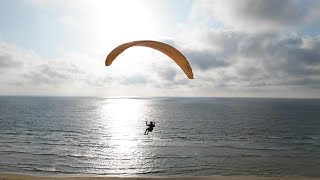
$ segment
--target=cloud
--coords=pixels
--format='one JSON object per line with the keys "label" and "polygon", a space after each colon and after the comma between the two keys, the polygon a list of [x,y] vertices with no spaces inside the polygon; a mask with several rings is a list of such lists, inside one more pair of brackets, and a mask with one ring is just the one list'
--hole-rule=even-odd
{"label": "cloud", "polygon": [[286,0],[277,1],[279,0],[232,0],[228,1],[218,0],[214,1],[206,0],[195,1],[193,15],[195,19],[200,14],[202,18],[204,14],[212,18],[233,29],[249,32],[254,32],[261,31],[265,32],[270,31],[275,31],[304,24],[319,17],[319,13],[315,13],[320,5],[315,1]]}
{"label": "cloud", "polygon": [[46,60],[42,58],[34,52],[30,50],[19,48],[11,44],[5,42],[1,42],[0,47],[0,73],[2,73],[0,80],[4,85],[11,85],[13,90],[16,87],[27,87],[33,86],[33,90],[40,86],[51,87],[56,87],[68,84],[72,84],[74,80],[75,81],[79,81],[87,73],[83,70],[86,66],[77,63],[81,62],[81,60],[79,57],[75,56],[64,57],[50,60]]}
{"label": "cloud", "polygon": [[[136,35],[134,30],[133,36],[121,38],[135,22],[125,16],[121,18],[126,20],[114,22],[114,18],[108,14],[116,11],[117,7],[123,4],[117,3],[109,7],[107,12],[103,5],[96,8],[97,3],[92,4],[87,8],[82,8],[90,4],[86,1],[40,1],[34,0],[35,5],[50,9],[54,7],[63,8],[56,20],[65,25],[72,26],[76,23],[83,34],[87,34],[89,39],[96,39],[92,42],[79,39],[93,49],[83,48],[81,52],[66,52],[60,57],[46,59],[31,50],[21,48],[5,42],[0,42],[0,93],[50,94],[95,95],[136,95],[180,95],[210,96],[223,95],[230,96],[237,95],[241,96],[270,95],[286,95],[303,97],[306,92],[311,96],[320,97],[319,87],[320,81],[320,38],[313,36],[303,36],[296,32],[297,28],[317,19],[320,14],[315,10],[319,3],[307,0],[305,5],[299,0],[267,1],[258,0],[202,1],[195,1],[191,14],[191,21],[179,26],[179,35],[166,36],[164,41],[176,47],[187,57],[193,69],[195,80],[189,80],[174,62],[162,54],[146,48],[137,48],[126,51],[109,67],[103,66],[106,53],[118,44],[119,38],[124,42]],[[138,27],[136,30],[143,34]],[[85,23],[84,29],[80,28]],[[116,13],[126,12],[123,10]],[[101,43],[100,45],[90,46]]]}
{"label": "cloud", "polygon": [[0,69],[12,67],[13,69],[13,67],[17,67],[22,66],[22,63],[15,60],[14,58],[4,54],[3,53],[0,57]]}
{"label": "cloud", "polygon": [[139,74],[137,75],[129,75],[129,77],[125,77],[119,82],[123,85],[128,85],[126,86],[135,85],[143,85],[147,84],[148,80],[147,76]]}
{"label": "cloud", "polygon": [[207,70],[213,68],[225,67],[229,65],[231,65],[230,64],[226,58],[219,57],[220,55],[213,52],[204,50],[205,51],[195,50],[197,51],[191,50],[190,49],[185,51],[186,53],[186,55],[190,61],[190,63],[202,70]]}
{"label": "cloud", "polygon": [[316,37],[302,37],[295,34],[269,33],[263,33],[255,34],[242,32],[220,31],[209,29],[206,31],[202,29],[201,31],[192,33],[199,34],[196,39],[192,39],[193,42],[200,42],[210,50],[193,50],[192,45],[188,48],[183,49],[195,71],[195,77],[202,80],[202,84],[208,87],[235,89],[249,89],[251,88],[262,89],[266,87],[286,87],[289,89],[294,86],[313,88],[318,87],[314,84],[320,80],[320,53],[319,48],[320,39]]}
{"label": "cloud", "polygon": [[[209,48],[203,50],[191,47],[178,47],[178,40],[172,42],[185,54],[193,68],[195,80],[188,80],[175,63],[159,54],[155,56],[154,51],[131,59],[131,63],[138,62],[135,58],[149,59],[150,57],[158,59],[154,61],[143,61],[147,64],[136,65],[142,68],[131,72],[121,72],[127,61],[119,59],[118,63],[111,68],[106,68],[103,64],[104,57],[95,54],[85,53],[72,53],[66,54],[62,57],[53,59],[43,59],[32,51],[21,49],[7,43],[2,43],[0,51],[1,69],[2,74],[0,81],[3,86],[0,89],[2,93],[21,90],[28,94],[63,93],[93,95],[108,93],[114,95],[128,94],[141,95],[152,95],[156,93],[164,95],[179,95],[183,94],[196,95],[211,95],[217,93],[224,94],[239,92],[263,93],[268,93],[277,90],[294,94],[290,91],[297,91],[302,92],[306,90],[313,91],[316,95],[320,82],[320,40],[316,37],[301,37],[295,34],[263,33],[255,34],[240,32],[218,31],[209,29],[198,32],[197,40]],[[148,93],[143,94],[144,90]]]}
{"label": "cloud", "polygon": [[304,97],[309,95],[319,97],[320,65],[320,39],[316,36],[304,36],[298,33],[298,29],[314,21],[319,21],[320,14],[316,10],[320,4],[316,1],[259,1],[244,0],[240,1],[205,1],[194,1],[193,7],[190,16],[191,21],[181,26],[182,30],[178,41],[183,42],[181,48],[190,62],[195,75],[196,82],[191,85],[193,89],[204,94],[224,94],[228,96],[233,95],[285,96]]}
{"label": "cloud", "polygon": [[32,51],[29,51],[26,56],[26,50],[21,49],[3,42],[0,42],[0,71],[3,70],[1,71],[8,69],[20,68],[24,66],[27,66],[33,63],[36,63],[39,57],[35,55],[36,54]]}
{"label": "cloud", "polygon": [[51,66],[47,64],[41,64],[40,66],[34,67],[35,71],[29,71],[23,74],[23,76],[27,82],[31,84],[38,85],[55,86],[55,87],[67,84],[69,84],[73,83],[72,80],[76,81],[77,79],[78,78],[74,78],[78,70],[76,71],[69,67],[66,68],[70,70],[71,71],[64,71],[66,67],[62,68],[58,68],[55,66]]}
{"label": "cloud", "polygon": [[[0,71],[1,75],[0,80],[2,86],[0,89],[0,94],[9,94],[14,93],[18,94],[49,95],[53,95],[56,93],[62,94],[80,95],[94,93],[93,95],[103,95],[107,89],[114,89],[108,93],[122,95],[118,93],[138,94],[144,92],[141,90],[146,88],[150,89],[149,94],[156,89],[163,88],[169,88],[177,82],[181,85],[181,78],[186,79],[182,71],[178,73],[178,67],[174,62],[164,55],[155,51],[141,51],[146,53],[136,53],[136,51],[130,51],[123,56],[114,64],[110,67],[104,67],[105,52],[101,55],[90,52],[80,53],[66,53],[64,56],[52,59],[44,59],[32,51],[16,47],[6,42],[2,42],[0,48]],[[126,55],[129,55],[130,62]],[[139,48],[135,50],[139,51]]]}

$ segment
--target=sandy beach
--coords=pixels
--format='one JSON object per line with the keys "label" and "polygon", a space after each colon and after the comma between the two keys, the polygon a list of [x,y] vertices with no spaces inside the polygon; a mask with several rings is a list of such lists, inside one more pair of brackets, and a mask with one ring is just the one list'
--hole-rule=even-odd
{"label": "sandy beach", "polygon": [[172,176],[164,177],[152,177],[154,176],[146,177],[139,177],[129,176],[131,177],[123,176],[39,176],[29,175],[14,173],[0,173],[0,180],[144,180],[148,179],[159,180],[185,180],[183,179],[192,180],[320,180],[320,178],[302,177],[266,177],[244,176],[207,176],[185,177],[181,176],[177,177],[170,177]]}

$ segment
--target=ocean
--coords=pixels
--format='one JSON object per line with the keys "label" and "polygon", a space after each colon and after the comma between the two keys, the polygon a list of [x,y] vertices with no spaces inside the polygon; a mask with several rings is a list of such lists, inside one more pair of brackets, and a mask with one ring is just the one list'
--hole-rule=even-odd
{"label": "ocean", "polygon": [[[176,98],[172,97],[152,98],[130,98],[126,97],[110,98],[86,97],[11,97],[1,96],[0,101],[0,172],[14,172],[41,175],[96,175],[119,176],[209,176],[213,175],[232,176],[297,176],[320,177],[320,99],[239,98]],[[146,121],[154,121],[156,126],[148,135],[143,135],[146,128]]]}

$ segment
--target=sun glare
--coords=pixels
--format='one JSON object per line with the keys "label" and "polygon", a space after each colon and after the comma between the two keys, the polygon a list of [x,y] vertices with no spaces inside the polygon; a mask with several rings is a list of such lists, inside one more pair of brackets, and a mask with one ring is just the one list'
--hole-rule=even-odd
{"label": "sun glare", "polygon": [[114,42],[118,43],[132,40],[141,39],[147,39],[152,37],[158,33],[156,33],[157,27],[157,19],[154,14],[148,6],[148,2],[143,0],[135,1],[111,0],[113,1],[92,1],[96,3],[89,5],[90,9],[90,25],[88,25],[89,30],[91,35],[100,43],[107,43]]}
{"label": "sun glare", "polygon": [[146,101],[140,99],[124,98],[119,97],[117,98],[108,98],[104,100],[100,110],[101,120],[101,124],[104,128],[104,132],[100,132],[108,137],[108,140],[105,140],[105,138],[101,138],[101,144],[108,144],[105,146],[111,147],[104,151],[110,156],[116,159],[108,161],[108,166],[114,167],[114,169],[117,169],[117,173],[129,173],[124,171],[123,166],[130,167],[132,173],[137,173],[134,167],[140,166],[141,162],[141,155],[145,152],[139,147],[141,142],[144,137],[145,123],[146,105]]}
{"label": "sun glare", "polygon": [[136,145],[138,137],[142,134],[144,129],[142,128],[144,124],[144,106],[143,101],[133,99],[123,98],[125,99],[117,98],[115,99],[107,99],[107,102],[102,110],[101,114],[104,114],[105,123],[108,128],[106,130],[108,135],[110,135],[111,141],[116,148],[117,146],[116,153],[124,153],[129,152],[129,147],[133,147]]}

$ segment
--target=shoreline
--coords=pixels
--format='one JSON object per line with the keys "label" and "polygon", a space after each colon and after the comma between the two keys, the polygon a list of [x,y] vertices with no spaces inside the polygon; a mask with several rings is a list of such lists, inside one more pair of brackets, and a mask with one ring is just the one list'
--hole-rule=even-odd
{"label": "shoreline", "polygon": [[190,180],[320,180],[320,177],[310,177],[296,176],[288,177],[290,176],[282,177],[271,177],[249,176],[220,176],[216,175],[210,176],[124,176],[118,175],[120,176],[86,175],[47,175],[49,176],[43,175],[35,175],[20,173],[2,172],[4,173],[0,173],[0,180],[25,180],[23,179],[32,180],[144,180],[148,179],[159,180],[181,180],[185,179]]}

